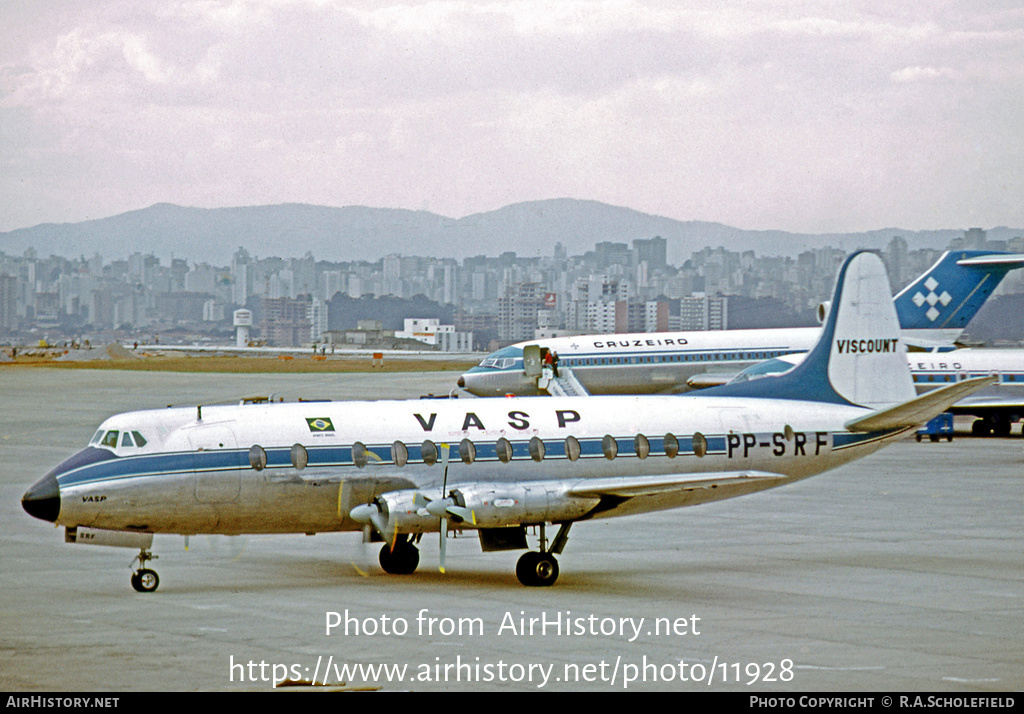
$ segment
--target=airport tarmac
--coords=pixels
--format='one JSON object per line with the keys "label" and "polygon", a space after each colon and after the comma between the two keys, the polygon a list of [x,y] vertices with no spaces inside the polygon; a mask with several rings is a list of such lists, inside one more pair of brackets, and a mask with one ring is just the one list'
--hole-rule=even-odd
{"label": "airport tarmac", "polygon": [[[64,544],[63,532],[24,513],[20,497],[36,479],[86,443],[104,417],[130,409],[228,401],[274,393],[290,398],[392,398],[447,393],[458,374],[243,375],[0,369],[0,652],[0,691],[271,691],[274,677],[284,674],[349,685],[414,691],[645,690],[760,692],[1006,692],[1024,689],[1024,440],[958,437],[951,442],[903,441],[850,465],[780,489],[694,508],[577,524],[559,561],[562,575],[552,588],[524,588],[513,574],[517,552],[482,553],[472,533],[448,542],[447,574],[437,572],[437,536],[424,535],[420,569],[412,576],[386,576],[376,563],[378,545],[363,546],[357,534],[192,538],[186,551],[183,537],[156,535],[154,545],[162,585],[156,593],[138,594],[128,585],[134,550]],[[341,665],[388,665],[389,671],[341,672]]]}

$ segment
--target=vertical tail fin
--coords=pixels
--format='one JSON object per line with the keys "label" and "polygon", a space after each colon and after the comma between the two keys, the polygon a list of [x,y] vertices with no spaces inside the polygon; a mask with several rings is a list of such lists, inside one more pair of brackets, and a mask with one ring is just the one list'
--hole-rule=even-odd
{"label": "vertical tail fin", "polygon": [[944,253],[935,264],[893,298],[904,336],[923,344],[951,343],[958,339],[963,330],[1009,271],[1024,266],[1024,255],[978,251],[955,250]]}
{"label": "vertical tail fin", "polygon": [[838,273],[829,313],[818,341],[802,362],[793,369],[779,376],[701,390],[700,395],[743,396],[828,402],[878,409],[912,399],[916,394],[907,362],[906,355],[884,265],[875,253],[859,252],[848,257]]}

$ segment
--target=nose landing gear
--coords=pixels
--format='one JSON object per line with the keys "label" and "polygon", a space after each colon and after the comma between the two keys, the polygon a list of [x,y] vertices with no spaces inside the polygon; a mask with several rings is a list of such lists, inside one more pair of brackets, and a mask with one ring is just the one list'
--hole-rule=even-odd
{"label": "nose landing gear", "polygon": [[149,550],[142,548],[138,556],[132,561],[132,567],[137,561],[140,567],[133,572],[130,581],[133,588],[139,592],[152,592],[156,590],[159,585],[159,575],[153,570],[145,567],[147,562],[158,558],[158,556],[152,555]]}

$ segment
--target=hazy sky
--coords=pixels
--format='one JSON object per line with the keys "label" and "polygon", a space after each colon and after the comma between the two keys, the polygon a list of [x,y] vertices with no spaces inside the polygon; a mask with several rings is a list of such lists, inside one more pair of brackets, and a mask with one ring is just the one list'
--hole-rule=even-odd
{"label": "hazy sky", "polygon": [[819,232],[898,227],[909,229],[1024,226],[1024,8],[1018,0],[742,1],[531,0],[387,3],[338,0],[156,0],[96,1],[0,0],[0,229],[104,217],[162,202],[209,208],[291,202],[426,209],[455,218],[525,200],[568,197],[595,200],[679,219],[717,221],[743,228]]}

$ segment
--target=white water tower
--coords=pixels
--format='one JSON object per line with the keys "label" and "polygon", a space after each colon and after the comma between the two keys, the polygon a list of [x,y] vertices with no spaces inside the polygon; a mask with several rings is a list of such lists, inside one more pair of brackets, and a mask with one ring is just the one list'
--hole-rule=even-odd
{"label": "white water tower", "polygon": [[247,347],[250,339],[250,329],[252,325],[252,314],[250,310],[246,309],[238,309],[233,314],[233,323],[236,328],[236,347]]}

